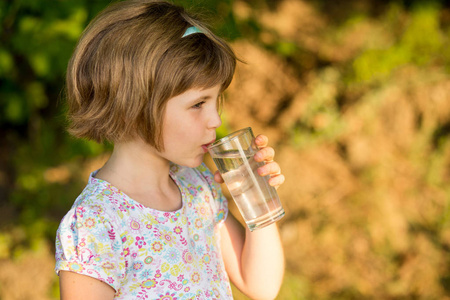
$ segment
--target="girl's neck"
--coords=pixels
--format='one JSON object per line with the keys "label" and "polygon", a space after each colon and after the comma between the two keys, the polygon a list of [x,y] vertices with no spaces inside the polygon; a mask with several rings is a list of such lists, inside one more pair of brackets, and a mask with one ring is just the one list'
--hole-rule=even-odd
{"label": "girl's neck", "polygon": [[140,140],[136,141],[116,144],[111,156],[103,167],[99,171],[96,175],[97,178],[107,181],[133,199],[149,207],[161,210],[169,211],[178,209],[181,205],[181,198],[178,188],[169,175],[170,162],[164,158],[152,147]]}
{"label": "girl's neck", "polygon": [[150,179],[154,182],[158,182],[162,179],[167,179],[168,173],[169,175],[170,162],[164,158],[152,147],[139,139],[131,142],[116,144],[115,146],[112,155],[105,165],[106,170],[121,174],[133,180],[139,182],[140,178],[148,184],[148,179]]}

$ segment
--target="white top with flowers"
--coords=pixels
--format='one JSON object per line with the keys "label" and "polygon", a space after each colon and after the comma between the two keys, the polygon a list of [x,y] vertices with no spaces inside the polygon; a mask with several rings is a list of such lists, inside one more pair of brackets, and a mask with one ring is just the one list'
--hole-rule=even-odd
{"label": "white top with flowers", "polygon": [[182,196],[182,208],[173,212],[158,211],[144,206],[129,197],[106,181],[95,178],[96,172],[92,173],[86,187],[62,221],[59,227],[56,238],[56,266],[55,271],[66,270],[93,277],[110,285],[116,292],[114,299],[163,299],[167,300],[196,299],[232,299],[230,285],[221,255],[218,228],[224,221],[228,213],[227,202],[219,187],[213,180],[213,176],[204,164],[194,169],[171,164],[170,175],[179,188]]}

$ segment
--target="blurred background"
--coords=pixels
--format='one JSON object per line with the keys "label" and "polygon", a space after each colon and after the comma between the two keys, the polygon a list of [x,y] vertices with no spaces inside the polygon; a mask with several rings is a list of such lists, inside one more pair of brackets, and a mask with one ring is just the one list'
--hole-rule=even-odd
{"label": "blurred background", "polygon": [[[287,212],[280,226],[287,259],[286,276],[278,299],[450,299],[450,1],[304,0],[209,0],[179,1],[174,2],[203,13],[215,32],[227,39],[245,64],[239,64],[234,81],[227,92],[221,134],[246,126],[268,135],[287,181],[278,191]],[[55,232],[60,221],[86,183],[89,173],[103,164],[112,146],[72,139],[65,131],[64,79],[67,62],[84,27],[110,0],[0,0],[0,299],[59,299],[58,277],[53,273]],[[247,299],[234,290],[236,299]]]}

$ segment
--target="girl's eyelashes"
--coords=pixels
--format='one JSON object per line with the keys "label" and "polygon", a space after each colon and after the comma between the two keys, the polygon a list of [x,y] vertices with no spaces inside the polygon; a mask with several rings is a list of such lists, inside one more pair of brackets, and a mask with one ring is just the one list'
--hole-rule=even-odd
{"label": "girl's eyelashes", "polygon": [[200,109],[203,105],[205,102],[206,101],[201,101],[196,104],[191,107],[195,109]]}

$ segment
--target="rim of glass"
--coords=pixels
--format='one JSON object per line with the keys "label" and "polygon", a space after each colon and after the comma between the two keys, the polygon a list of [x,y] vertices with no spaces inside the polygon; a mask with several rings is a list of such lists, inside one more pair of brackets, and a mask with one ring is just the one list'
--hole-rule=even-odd
{"label": "rim of glass", "polygon": [[227,142],[237,138],[237,137],[241,136],[245,133],[248,132],[252,133],[252,131],[251,127],[246,127],[231,133],[224,137],[214,142],[207,147],[208,150]]}

